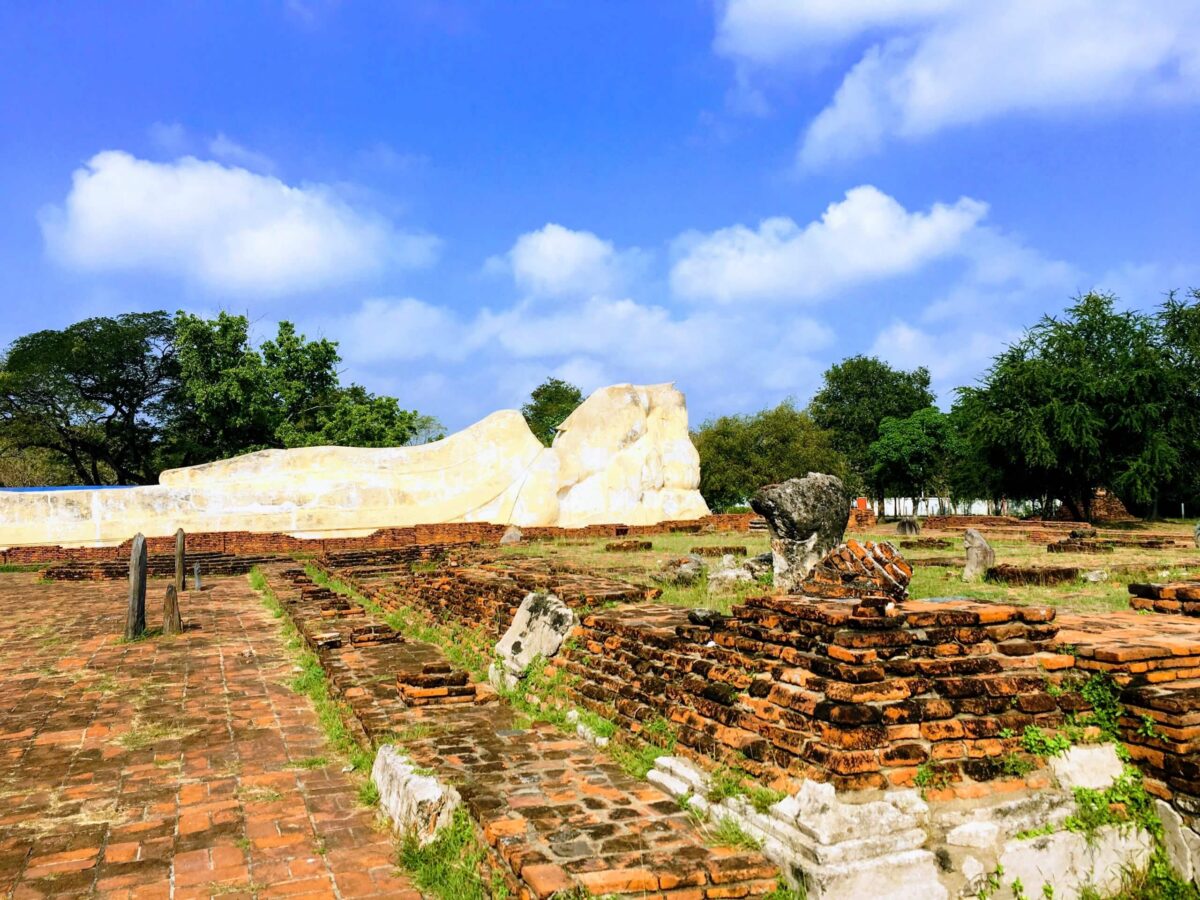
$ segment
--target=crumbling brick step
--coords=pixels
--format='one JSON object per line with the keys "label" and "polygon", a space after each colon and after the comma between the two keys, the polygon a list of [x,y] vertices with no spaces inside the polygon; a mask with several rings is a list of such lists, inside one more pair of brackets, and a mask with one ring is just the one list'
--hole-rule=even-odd
{"label": "crumbling brick step", "polygon": [[[403,638],[398,642],[365,646],[340,644],[321,647],[318,655],[336,689],[350,703],[369,743],[400,737],[401,749],[415,761],[458,789],[514,894],[542,899],[580,887],[591,893],[678,898],[756,897],[775,889],[777,870],[758,853],[710,847],[675,799],[649,784],[628,776],[592,745],[544,723],[521,728],[512,709],[503,703],[453,705],[446,708],[431,708],[410,702],[417,692],[442,691],[451,699],[470,684],[444,660],[439,648]],[[269,581],[302,633],[306,624],[321,621],[312,611],[322,599],[319,590],[306,590],[302,573],[268,570]],[[412,654],[412,664],[389,679],[404,653]]]}
{"label": "crumbling brick step", "polygon": [[1145,610],[1154,612],[1179,614],[1187,616],[1200,616],[1200,580],[1190,580],[1162,584],[1154,583],[1133,583],[1129,585],[1131,607],[1136,610]]}

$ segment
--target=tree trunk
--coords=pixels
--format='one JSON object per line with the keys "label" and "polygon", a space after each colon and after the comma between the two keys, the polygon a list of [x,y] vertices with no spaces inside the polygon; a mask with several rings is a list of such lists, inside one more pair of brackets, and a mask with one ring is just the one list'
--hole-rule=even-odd
{"label": "tree trunk", "polygon": [[177,594],[184,592],[185,570],[185,534],[182,528],[176,531],[175,540],[174,579],[174,587]]}
{"label": "tree trunk", "polygon": [[166,590],[164,604],[162,634],[171,635],[182,633],[183,627],[178,601],[178,593],[174,585],[169,585]]}
{"label": "tree trunk", "polygon": [[142,636],[146,628],[145,609],[147,567],[148,561],[145,537],[139,532],[134,538],[132,544],[129,571],[129,586],[127,616],[124,635],[126,640],[134,640]]}

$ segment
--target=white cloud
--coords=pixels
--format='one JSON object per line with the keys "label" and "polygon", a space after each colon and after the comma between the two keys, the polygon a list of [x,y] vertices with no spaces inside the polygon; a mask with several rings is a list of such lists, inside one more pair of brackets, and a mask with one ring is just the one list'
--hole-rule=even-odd
{"label": "white cloud", "polygon": [[240,144],[221,132],[209,141],[208,147],[211,154],[215,157],[235,165],[262,172],[271,172],[274,167],[273,161],[268,156],[252,150]]}
{"label": "white cloud", "polygon": [[381,218],[353,209],[324,185],[291,186],[276,178],[189,157],[166,164],[142,160],[119,150],[99,153],[73,174],[73,185],[62,206],[43,209],[41,225],[49,254],[63,265],[87,271],[153,271],[175,276],[212,291],[240,295],[274,296],[323,288],[377,275],[390,269],[423,266],[433,262],[439,242],[431,236],[400,231]]}
{"label": "white cloud", "polygon": [[874,151],[890,138],[915,139],[954,126],[976,123],[1013,113],[1048,113],[1077,109],[1108,112],[1119,106],[1200,99],[1200,5],[1190,2],[1145,2],[1141,0],[917,0],[903,4],[880,0],[794,2],[790,0],[728,0],[720,20],[715,48],[738,62],[740,79],[746,68],[783,67],[807,53],[871,41],[827,105],[806,128],[798,161],[809,169]]}
{"label": "white cloud", "polygon": [[639,264],[641,253],[636,250],[617,251],[612,242],[602,239],[591,232],[573,230],[555,223],[548,223],[542,229],[522,234],[504,257],[490,259],[485,266],[490,271],[510,271],[518,287],[532,295],[549,297],[575,295],[613,294],[620,291]]}
{"label": "white cloud", "polygon": [[757,229],[736,225],[707,234],[691,233],[677,240],[678,258],[671,271],[671,286],[679,296],[728,303],[740,301],[810,301],[849,286],[911,272],[936,259],[954,253],[987,212],[987,205],[966,197],[951,205],[934,204],[928,212],[909,212],[892,197],[867,184],[848,191],[843,200],[830,204],[820,219],[802,227],[787,216],[763,220]]}
{"label": "white cloud", "polygon": [[[436,386],[442,404],[477,415],[517,402],[549,374],[566,379],[587,391],[608,383],[678,381],[700,390],[711,402],[707,408],[740,409],[765,391],[776,398],[811,391],[822,371],[814,356],[835,339],[827,326],[801,315],[767,326],[753,317],[736,311],[677,314],[663,307],[598,297],[548,310],[530,301],[497,311],[485,309],[468,316],[413,298],[376,298],[365,302],[353,314],[303,324],[309,332],[325,334],[339,341],[344,358],[353,362],[355,377],[399,391],[403,400],[411,391],[403,386],[435,365],[448,377]],[[396,365],[405,366],[405,377],[396,382]]]}
{"label": "white cloud", "polygon": [[986,330],[966,326],[935,333],[918,328],[897,318],[881,330],[868,352],[899,368],[908,369],[924,366],[930,371],[932,386],[943,407],[949,407],[954,398],[954,387],[972,383],[988,368],[994,356],[1007,346],[1020,338],[1021,331],[1011,326],[990,328]]}
{"label": "white cloud", "polygon": [[825,45],[841,43],[869,30],[912,25],[962,4],[960,0],[807,0],[727,0],[721,5],[716,40],[716,49],[724,55],[765,65],[789,62],[798,53]]}

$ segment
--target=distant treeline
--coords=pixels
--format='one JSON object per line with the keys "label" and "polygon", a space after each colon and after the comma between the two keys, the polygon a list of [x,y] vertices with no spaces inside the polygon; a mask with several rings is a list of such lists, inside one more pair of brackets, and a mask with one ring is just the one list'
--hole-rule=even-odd
{"label": "distant treeline", "polygon": [[885,496],[1030,501],[1045,511],[1057,500],[1078,518],[1089,518],[1094,491],[1102,487],[1116,493],[1131,510],[1150,517],[1200,502],[1200,290],[1181,297],[1172,293],[1152,314],[1116,311],[1114,296],[1092,293],[1077,299],[1060,318],[1046,316],[994,359],[977,386],[960,388],[948,414],[935,407],[928,370],[900,371],[875,358],[855,356],[826,370],[822,386],[804,409],[790,401],[753,415],[720,417],[701,424],[692,435],[701,457],[701,492],[717,511],[743,504],[758,486],[815,470],[842,476],[852,491],[879,499]]}
{"label": "distant treeline", "polygon": [[[874,357],[851,356],[826,370],[821,387],[804,408],[790,400],[752,415],[723,416],[704,422],[691,434],[701,457],[701,491],[714,511],[741,506],[760,485],[815,471],[837,474],[856,495],[950,498],[954,500],[1031,501],[1042,510],[1060,502],[1078,517],[1087,518],[1097,488],[1112,490],[1133,511],[1149,517],[1200,501],[1200,290],[1170,295],[1151,313],[1118,311],[1111,295],[1091,293],[1076,299],[1061,318],[1046,316],[994,359],[976,386],[959,388],[949,413],[935,407],[928,369],[899,370]],[[304,338],[287,322],[257,348],[249,343],[247,318],[222,313],[213,319],[155,312],[86,320],[59,331],[40,331],[15,340],[0,362],[0,485],[152,483],[163,468],[201,463],[263,448],[320,445],[395,446],[441,437],[437,420],[339,379],[337,343]],[[550,444],[556,428],[583,398],[577,387],[552,377],[533,391],[522,411],[538,439]]]}

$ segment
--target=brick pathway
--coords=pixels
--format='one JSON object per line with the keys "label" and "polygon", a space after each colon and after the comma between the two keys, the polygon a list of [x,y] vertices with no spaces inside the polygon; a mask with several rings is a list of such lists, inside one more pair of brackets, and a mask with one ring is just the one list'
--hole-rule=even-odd
{"label": "brick pathway", "polygon": [[[457,788],[515,894],[541,900],[582,887],[591,895],[621,894],[656,900],[759,897],[775,888],[777,869],[757,852],[710,846],[676,800],[649,783],[632,778],[590,744],[545,723],[524,724],[507,704],[494,702],[484,693],[423,698],[417,704],[405,689],[416,678],[410,670],[445,663],[439,648],[400,636],[400,641],[362,646],[356,638],[375,617],[356,605],[330,603],[331,592],[314,587],[298,569],[275,565],[266,569],[272,588],[309,642],[315,647],[338,692],[348,700],[368,734],[380,740],[394,734],[406,755]],[[437,677],[453,675],[450,665],[441,665]]]}
{"label": "brick pathway", "polygon": [[[374,815],[356,804],[356,788],[327,748],[309,702],[286,685],[294,673],[277,625],[243,578],[215,580],[211,591],[186,593],[180,601],[189,632],[177,638],[120,644],[124,602],[122,583],[43,585],[27,574],[0,574],[0,896],[16,898],[55,896],[168,897],[383,897],[421,900],[409,881],[394,870],[392,837],[374,827]],[[151,582],[148,621],[158,621],[165,582]]]}

